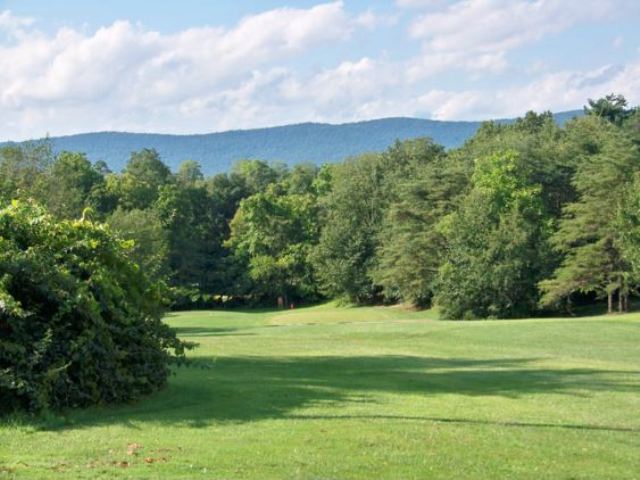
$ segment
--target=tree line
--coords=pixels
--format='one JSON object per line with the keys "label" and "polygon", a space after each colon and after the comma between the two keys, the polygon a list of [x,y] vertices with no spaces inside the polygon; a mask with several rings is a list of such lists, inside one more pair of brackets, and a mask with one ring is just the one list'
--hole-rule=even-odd
{"label": "tree line", "polygon": [[131,257],[155,281],[169,284],[174,308],[191,308],[225,302],[274,305],[279,297],[288,305],[337,298],[359,304],[403,302],[421,307],[437,305],[443,318],[460,319],[531,316],[551,311],[570,312],[579,303],[607,300],[609,310],[628,310],[629,300],[640,284],[640,108],[629,108],[623,96],[611,95],[588,103],[583,116],[558,126],[550,113],[530,113],[510,124],[485,123],[461,148],[446,150],[426,137],[397,143],[381,153],[364,154],[337,164],[288,166],[255,160],[240,160],[230,172],[205,178],[196,161],[185,161],[172,173],[155,150],[134,151],[122,172],[111,172],[104,162],[92,163],[82,152],[64,152],[54,155],[47,142],[8,146],[0,150],[0,202],[29,198],[45,207],[54,219],[65,220],[88,217],[108,224],[121,238],[133,241]]}

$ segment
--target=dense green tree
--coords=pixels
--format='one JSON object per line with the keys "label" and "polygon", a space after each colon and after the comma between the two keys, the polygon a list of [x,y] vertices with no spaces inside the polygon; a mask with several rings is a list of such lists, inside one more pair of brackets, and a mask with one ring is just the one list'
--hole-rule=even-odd
{"label": "dense green tree", "polygon": [[624,124],[625,132],[634,144],[638,147],[640,147],[640,108],[635,108],[632,114],[628,116]]}
{"label": "dense green tree", "polygon": [[145,209],[151,207],[158,197],[161,187],[172,181],[172,175],[170,170],[161,160],[158,152],[151,148],[132,153],[128,163],[122,174],[118,177],[111,177],[118,180],[113,182],[113,187],[116,191],[118,196],[118,205],[126,209]]}
{"label": "dense green tree", "polygon": [[454,158],[447,158],[442,151],[435,151],[431,161],[422,163],[413,174],[395,184],[396,197],[386,210],[379,236],[380,244],[376,253],[378,261],[373,274],[374,281],[383,287],[385,298],[389,300],[399,300],[422,306],[428,306],[434,293],[434,283],[444,254],[445,240],[441,232],[437,227],[440,220],[452,211],[460,194],[465,190],[467,179]]}
{"label": "dense green tree", "polygon": [[282,167],[274,168],[266,162],[259,160],[242,160],[234,164],[231,173],[237,175],[243,179],[248,190],[251,194],[264,191],[270,185],[279,181],[282,173]]}
{"label": "dense green tree", "polygon": [[117,208],[106,220],[112,230],[117,233],[119,237],[133,242],[130,249],[130,258],[152,279],[163,279],[169,273],[168,256],[168,233],[164,228],[160,217],[154,209],[140,210],[136,209],[128,210]]}
{"label": "dense green tree", "polygon": [[468,175],[471,176],[475,159],[492,155],[497,152],[514,151],[518,153],[519,162],[528,166],[522,173],[528,175],[528,182],[541,185],[541,196],[547,211],[553,216],[559,216],[563,205],[576,197],[570,180],[575,170],[575,154],[565,147],[563,130],[559,128],[550,112],[539,114],[529,112],[522,118],[517,120],[512,124],[498,124],[491,122],[484,123],[474,137],[467,141],[463,147],[452,152],[451,155],[468,159],[462,165],[468,167]]}
{"label": "dense green tree", "polygon": [[[447,151],[426,138],[397,142],[384,152],[367,154],[333,165],[287,165],[256,160],[240,160],[229,173],[204,178],[198,162],[186,160],[173,175],[153,149],[133,152],[123,173],[112,173],[103,161],[92,166],[82,154],[64,153],[54,158],[49,142],[0,148],[0,201],[15,198],[33,198],[47,206],[57,218],[94,218],[108,221],[120,235],[135,242],[130,256],[155,279],[167,272],[172,287],[188,293],[184,298],[199,298],[211,294],[245,295],[273,300],[273,296],[316,298],[317,292],[359,303],[401,301],[427,306],[435,296],[448,317],[516,316],[534,313],[540,292],[535,283],[542,280],[543,307],[559,306],[579,292],[613,297],[617,291],[623,309],[638,283],[635,264],[636,229],[635,176],[640,140],[640,110],[629,108],[623,96],[611,95],[588,103],[585,117],[558,127],[551,112],[530,112],[513,122],[486,122],[462,147]],[[549,234],[554,230],[553,249],[549,250]]]}
{"label": "dense green tree", "polygon": [[187,160],[181,163],[176,174],[176,180],[180,183],[186,186],[194,186],[205,179],[202,173],[200,164],[193,160]]}
{"label": "dense green tree", "polygon": [[6,146],[0,149],[0,199],[9,200],[17,198],[46,198],[45,175],[53,161],[53,154],[50,142],[43,141],[41,142],[28,142],[24,144]]}
{"label": "dense green tree", "polygon": [[205,180],[205,186],[211,198],[215,201],[222,213],[225,220],[228,221],[233,217],[242,199],[251,195],[252,193],[244,177],[236,173],[218,174]]}
{"label": "dense green tree", "polygon": [[348,160],[330,170],[331,185],[320,202],[323,226],[319,242],[313,256],[317,271],[324,290],[329,296],[339,296],[358,303],[371,302],[380,298],[382,288],[375,280],[378,260],[376,252],[380,246],[380,234],[386,209],[398,197],[397,185],[414,175],[436,158],[444,154],[443,148],[428,139],[421,138],[397,143],[381,154],[368,154]]}
{"label": "dense green tree", "polygon": [[252,283],[249,293],[275,300],[279,295],[286,300],[313,299],[318,295],[313,269],[309,260],[309,255],[318,235],[316,198],[310,194],[280,194],[274,184],[265,192],[257,193],[243,200],[231,223],[231,235],[227,243],[237,256],[246,260],[248,267],[248,275]]}
{"label": "dense green tree", "polygon": [[628,102],[622,95],[610,94],[602,98],[596,100],[588,99],[588,105],[584,109],[585,113],[608,121],[617,126],[621,126],[626,119],[633,113],[633,109],[628,109]]}
{"label": "dense green tree", "polygon": [[293,194],[302,194],[314,192],[314,182],[318,174],[319,169],[315,164],[303,163],[294,166],[288,174],[282,179],[283,186],[288,193]]}
{"label": "dense green tree", "polygon": [[207,291],[219,288],[215,281],[219,273],[216,267],[217,256],[223,240],[223,228],[221,224],[224,220],[218,210],[216,203],[212,200],[204,186],[185,186],[181,184],[168,184],[161,188],[155,206],[168,237],[168,260],[172,285],[188,286]]}
{"label": "dense green tree", "polygon": [[498,317],[513,317],[529,315],[535,310],[538,298],[536,283],[547,273],[544,268],[548,233],[540,186],[529,182],[526,167],[519,160],[518,154],[512,150],[478,159],[472,181],[473,187],[469,195],[465,197],[458,211],[442,221],[439,226],[446,238],[446,258],[440,269],[436,300],[443,317],[452,319]]}
{"label": "dense green tree", "polygon": [[345,297],[354,302],[370,302],[376,297],[377,289],[369,274],[374,268],[378,232],[383,213],[382,209],[383,197],[381,185],[383,180],[380,155],[370,154],[348,160],[332,169],[331,191],[322,199],[323,227],[319,242],[314,252],[313,257],[319,279],[324,292],[330,296]]}
{"label": "dense green tree", "polygon": [[616,241],[616,246],[620,253],[622,263],[629,268],[622,272],[624,276],[622,283],[623,289],[618,296],[618,310],[623,311],[628,311],[629,296],[637,292],[640,285],[640,174],[636,173],[634,179],[625,188],[617,207],[616,217],[614,221],[614,227],[618,233]]}
{"label": "dense green tree", "polygon": [[55,159],[46,178],[46,203],[49,210],[53,215],[59,218],[80,218],[85,208],[91,205],[94,199],[91,193],[105,182],[103,176],[97,171],[83,153],[61,152]]}
{"label": "dense green tree", "polygon": [[17,409],[35,411],[47,408],[60,408],[126,402],[150,393],[165,385],[170,372],[169,363],[176,355],[181,356],[185,346],[162,320],[162,289],[160,284],[152,283],[143,271],[131,262],[125,245],[111,235],[105,226],[87,221],[56,221],[38,207],[15,201],[11,205],[0,210],[0,414]]}
{"label": "dense green tree", "polygon": [[591,116],[573,122],[568,128],[569,139],[575,144],[574,151],[579,155],[576,173],[573,179],[573,185],[578,194],[577,200],[567,205],[557,231],[553,237],[554,246],[564,257],[562,264],[550,279],[541,282],[540,286],[543,292],[542,304],[548,306],[557,305],[575,293],[594,293],[600,297],[608,297],[609,312],[613,310],[613,297],[617,291],[621,297],[620,304],[624,305],[629,288],[627,281],[631,267],[621,254],[619,242],[621,232],[617,227],[617,208],[628,186],[640,168],[640,155],[629,139],[619,128],[595,116]]}

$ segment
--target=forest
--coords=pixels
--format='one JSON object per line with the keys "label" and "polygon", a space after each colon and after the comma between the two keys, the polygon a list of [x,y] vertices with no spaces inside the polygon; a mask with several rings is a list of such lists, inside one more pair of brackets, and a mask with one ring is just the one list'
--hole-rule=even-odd
{"label": "forest", "polygon": [[555,313],[570,314],[577,305],[607,301],[609,312],[626,310],[640,283],[640,109],[629,107],[623,96],[611,95],[587,103],[585,115],[558,126],[551,113],[529,113],[510,124],[487,122],[462,147],[448,150],[425,137],[395,143],[384,152],[363,154],[335,164],[290,166],[257,160],[238,161],[230,172],[205,177],[198,162],[186,159],[173,173],[152,148],[133,152],[122,172],[113,172],[105,162],[94,162],[82,152],[61,152],[55,156],[48,141],[4,146],[0,152],[0,203],[22,202],[46,211],[55,222],[85,219],[107,224],[110,231],[127,244],[128,254],[152,282],[163,289],[166,307],[177,309],[245,305],[275,306],[279,299],[287,306],[307,305],[329,298],[357,304],[409,304],[420,308],[436,305],[443,319],[515,318]]}

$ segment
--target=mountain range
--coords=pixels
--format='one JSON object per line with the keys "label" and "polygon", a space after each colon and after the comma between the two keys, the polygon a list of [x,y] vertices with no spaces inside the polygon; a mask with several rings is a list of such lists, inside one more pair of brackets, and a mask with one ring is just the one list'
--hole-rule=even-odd
{"label": "mountain range", "polygon": [[[50,138],[55,153],[66,150],[84,152],[91,161],[104,160],[113,171],[120,171],[125,165],[131,152],[145,148],[154,148],[159,152],[164,162],[174,171],[183,160],[190,159],[200,162],[204,174],[213,174],[229,170],[235,161],[242,159],[260,159],[268,161],[281,161],[290,165],[298,163],[309,162],[318,164],[340,161],[347,157],[367,152],[375,152],[384,150],[398,139],[402,140],[427,136],[447,148],[458,147],[474,134],[482,122],[476,121],[441,121],[403,117],[381,119],[342,124],[306,123],[257,129],[228,131],[218,133],[183,135],[113,132],[97,132]],[[561,124],[576,116],[582,115],[582,111],[577,110],[554,114],[556,121]],[[502,119],[498,123],[509,123],[514,119]]]}

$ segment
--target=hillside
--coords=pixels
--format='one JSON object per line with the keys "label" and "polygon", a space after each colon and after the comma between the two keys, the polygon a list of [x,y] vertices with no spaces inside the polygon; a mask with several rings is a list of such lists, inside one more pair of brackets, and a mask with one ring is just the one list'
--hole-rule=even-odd
{"label": "hillside", "polygon": [[[122,169],[132,151],[144,148],[155,148],[167,164],[174,170],[185,158],[199,161],[205,174],[212,174],[229,170],[232,164],[238,159],[255,158],[271,161],[281,161],[291,164],[306,162],[321,163],[340,161],[346,157],[370,151],[382,151],[398,139],[402,140],[424,136],[428,136],[448,148],[459,146],[476,132],[482,122],[437,121],[413,118],[387,118],[375,120],[336,125],[316,123],[308,123],[267,128],[192,135],[179,135],[113,132],[90,133],[51,138],[55,152],[64,150],[85,152],[92,161],[103,160],[116,172]],[[580,110],[555,114],[559,124],[582,113]],[[500,120],[507,123],[513,120]]]}

